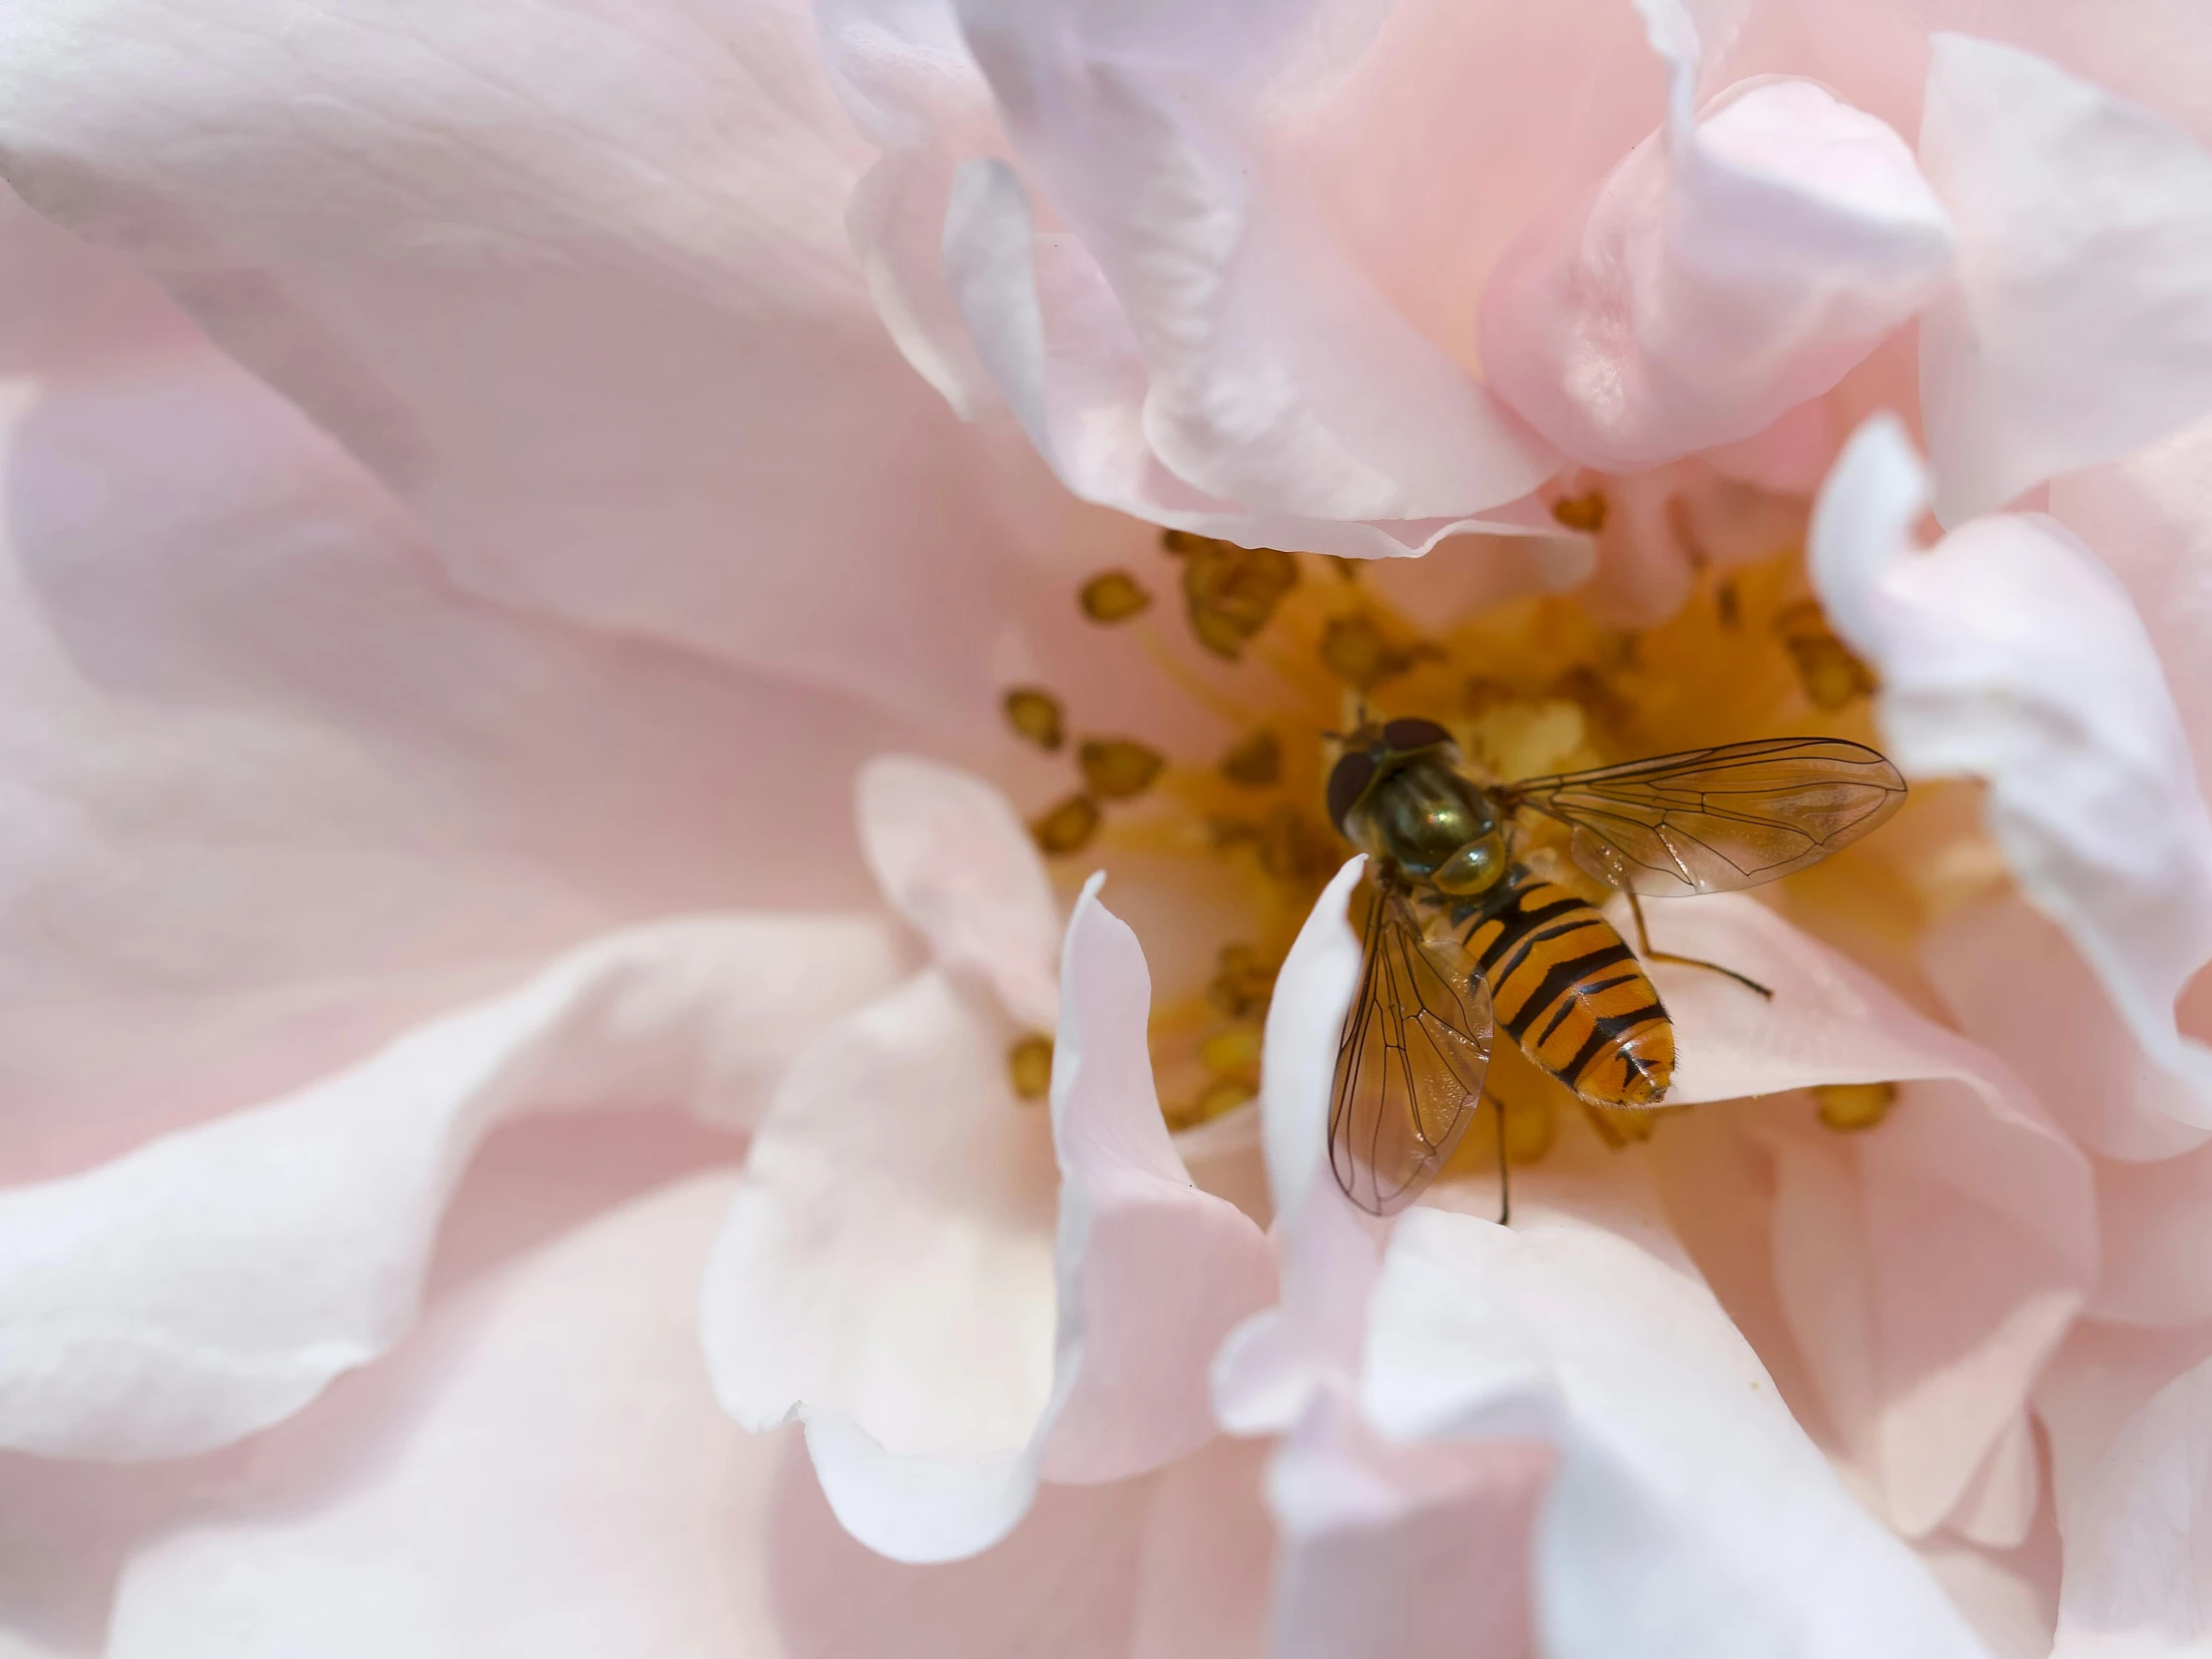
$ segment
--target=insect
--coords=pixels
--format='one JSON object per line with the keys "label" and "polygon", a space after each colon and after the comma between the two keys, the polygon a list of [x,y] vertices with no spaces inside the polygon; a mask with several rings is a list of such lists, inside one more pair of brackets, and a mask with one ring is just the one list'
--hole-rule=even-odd
{"label": "insect", "polygon": [[[1881,826],[1905,801],[1905,781],[1878,751],[1828,738],[1778,739],[1714,747],[1494,787],[1469,778],[1447,731],[1429,720],[1398,719],[1353,732],[1327,783],[1328,813],[1346,836],[1370,854],[1374,886],[1358,991],[1343,1026],[1329,1121],[1331,1163],[1343,1191],[1365,1210],[1385,1216],[1412,1202],[1454,1150],[1480,1099],[1495,1025],[1501,1025],[1532,1062],[1594,1106],[1653,1107],[1667,1094],[1676,1060],[1673,1026],[1641,962],[1674,961],[1722,972],[1764,997],[1768,988],[1721,965],[1651,949],[1639,899],[1744,889],[1809,866]],[[1525,808],[1570,828],[1569,851],[1580,869],[1628,895],[1641,949],[1635,953],[1597,909],[1514,858],[1512,819]],[[1510,1215],[1500,1110],[1501,1222]]]}

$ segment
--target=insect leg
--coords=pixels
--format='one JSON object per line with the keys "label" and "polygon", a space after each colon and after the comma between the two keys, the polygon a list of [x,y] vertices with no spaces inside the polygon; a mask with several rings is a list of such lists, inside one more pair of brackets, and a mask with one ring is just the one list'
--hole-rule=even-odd
{"label": "insect leg", "polygon": [[1500,1187],[1500,1203],[1499,1226],[1510,1225],[1510,1190],[1505,1107],[1502,1098],[1485,1088],[1482,1095],[1491,1105],[1496,1124],[1496,1146]]}
{"label": "insect leg", "polygon": [[1639,952],[1645,959],[1700,967],[1726,975],[1753,990],[1769,1001],[1774,993],[1770,988],[1741,973],[1714,962],[1673,953],[1657,951],[1651,945],[1638,893],[1628,889],[1627,895],[1639,938]]}

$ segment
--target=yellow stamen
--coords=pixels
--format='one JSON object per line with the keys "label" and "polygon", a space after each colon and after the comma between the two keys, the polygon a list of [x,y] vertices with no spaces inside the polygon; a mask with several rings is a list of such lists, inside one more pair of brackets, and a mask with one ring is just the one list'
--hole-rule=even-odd
{"label": "yellow stamen", "polygon": [[1581,495],[1562,498],[1552,503],[1551,512],[1555,520],[1566,528],[1594,534],[1602,530],[1607,518],[1607,500],[1601,492],[1591,491]]}
{"label": "yellow stamen", "polygon": [[1101,814],[1097,803],[1086,795],[1078,794],[1063,801],[1030,826],[1033,836],[1042,851],[1049,855],[1061,855],[1079,850],[1089,843],[1099,830]]}
{"label": "yellow stamen", "polygon": [[1775,628],[1792,657],[1808,698],[1822,711],[1837,711],[1857,700],[1871,695],[1878,686],[1871,670],[1832,632],[1817,602],[1808,599],[1783,609],[1775,619]]}
{"label": "yellow stamen", "polygon": [[1211,1072],[1257,1076],[1261,1058],[1263,1034],[1259,1026],[1240,1024],[1218,1032],[1201,1042],[1198,1052],[1201,1063]]}
{"label": "yellow stamen", "polygon": [[1224,1014],[1235,1019],[1251,1018],[1266,1011],[1277,969],[1252,944],[1233,942],[1222,947],[1217,958],[1217,970],[1209,988],[1209,1001]]}
{"label": "yellow stamen", "polygon": [[1331,673],[1363,693],[1401,677],[1422,661],[1442,656],[1434,647],[1419,642],[1401,643],[1392,640],[1372,613],[1361,611],[1330,619],[1324,631],[1320,649],[1321,660]]}
{"label": "yellow stamen", "polygon": [[1263,789],[1279,783],[1282,775],[1282,748],[1276,735],[1271,729],[1263,729],[1241,741],[1224,756],[1219,767],[1222,777],[1246,789]]}
{"label": "yellow stamen", "polygon": [[1270,548],[1253,548],[1177,531],[1167,531],[1162,539],[1166,552],[1185,561],[1182,584],[1191,625],[1200,644],[1212,654],[1230,661],[1238,660],[1244,647],[1267,623],[1279,603],[1298,583],[1298,566],[1293,554]]}
{"label": "yellow stamen", "polygon": [[1090,620],[1105,624],[1116,624],[1132,619],[1149,609],[1153,602],[1150,593],[1128,572],[1116,569],[1104,572],[1090,579],[1079,590],[1079,603],[1083,612]]}
{"label": "yellow stamen", "polygon": [[1017,1099],[1026,1102],[1042,1099],[1049,1093],[1054,1047],[1052,1038],[1033,1032],[1017,1041],[1009,1048],[1007,1059],[1009,1080]]}
{"label": "yellow stamen", "polygon": [[1827,1128],[1841,1132],[1859,1132],[1874,1128],[1883,1122],[1898,1098],[1898,1087],[1893,1081],[1858,1084],[1820,1085],[1812,1090],[1820,1122]]}
{"label": "yellow stamen", "polygon": [[1019,735],[1046,752],[1058,751],[1064,740],[1063,714],[1060,702],[1049,693],[1036,688],[1018,687],[1005,693],[1004,707],[1009,721]]}
{"label": "yellow stamen", "polygon": [[1254,1098],[1258,1092],[1257,1083],[1241,1079],[1224,1079],[1208,1084],[1188,1106],[1170,1114],[1170,1127],[1179,1130],[1195,1127],[1230,1111]]}
{"label": "yellow stamen", "polygon": [[1166,763],[1158,751],[1128,739],[1089,739],[1080,744],[1077,763],[1091,795],[1106,802],[1136,799],[1152,787]]}

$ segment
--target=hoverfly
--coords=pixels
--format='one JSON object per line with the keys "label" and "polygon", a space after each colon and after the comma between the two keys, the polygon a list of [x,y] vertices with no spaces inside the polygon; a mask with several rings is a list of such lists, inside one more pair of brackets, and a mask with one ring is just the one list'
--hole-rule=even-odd
{"label": "hoverfly", "polygon": [[[1514,858],[1512,819],[1526,808],[1571,829],[1570,854],[1583,871],[1628,894],[1644,960],[1685,962],[1729,975],[1763,996],[1767,988],[1718,964],[1652,950],[1638,899],[1744,889],[1807,867],[1878,828],[1904,803],[1905,781],[1878,751],[1844,740],[1806,737],[1731,744],[1495,787],[1469,778],[1447,731],[1429,720],[1398,719],[1353,732],[1327,783],[1328,814],[1346,836],[1370,854],[1375,896],[1366,926],[1360,986],[1343,1025],[1329,1123],[1331,1163],[1343,1191],[1366,1211],[1385,1216],[1412,1202],[1452,1152],[1478,1104],[1496,1022],[1535,1064],[1592,1105],[1649,1108],[1664,1099],[1676,1061],[1673,1026],[1639,959],[1597,909]],[[1500,1113],[1501,1218],[1509,1217]]]}

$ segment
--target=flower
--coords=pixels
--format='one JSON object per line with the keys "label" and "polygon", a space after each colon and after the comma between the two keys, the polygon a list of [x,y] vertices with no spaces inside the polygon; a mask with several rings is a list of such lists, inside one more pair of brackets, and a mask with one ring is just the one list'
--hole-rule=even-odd
{"label": "flower", "polygon": [[[451,16],[35,1],[0,19],[0,170],[57,231],[11,203],[7,513],[12,906],[0,952],[25,990],[0,1222],[0,1434],[40,1568],[0,1584],[7,1620],[58,1651],[534,1649],[1049,1652],[2163,1652],[2201,1638],[2191,1535],[2207,1283],[2195,1269],[2206,1080],[2188,983],[2211,951],[2195,594],[2207,388],[2202,53],[2186,19],[2003,17],[2001,42],[1782,5],[1017,7],[826,1],[820,12],[499,4]],[[1661,964],[1684,1060],[1666,1113],[1583,1114],[1501,1046],[1484,1128],[1428,1205],[1376,1229],[1318,1175],[1358,873],[1320,810],[1321,732],[1360,702],[1436,717],[1503,775],[1805,726],[1879,737],[1923,788],[1890,831],[1779,893],[1688,900],[1653,917],[1661,945],[1748,972],[1776,994]],[[1484,1219],[1514,1158],[1514,1227]]]}

